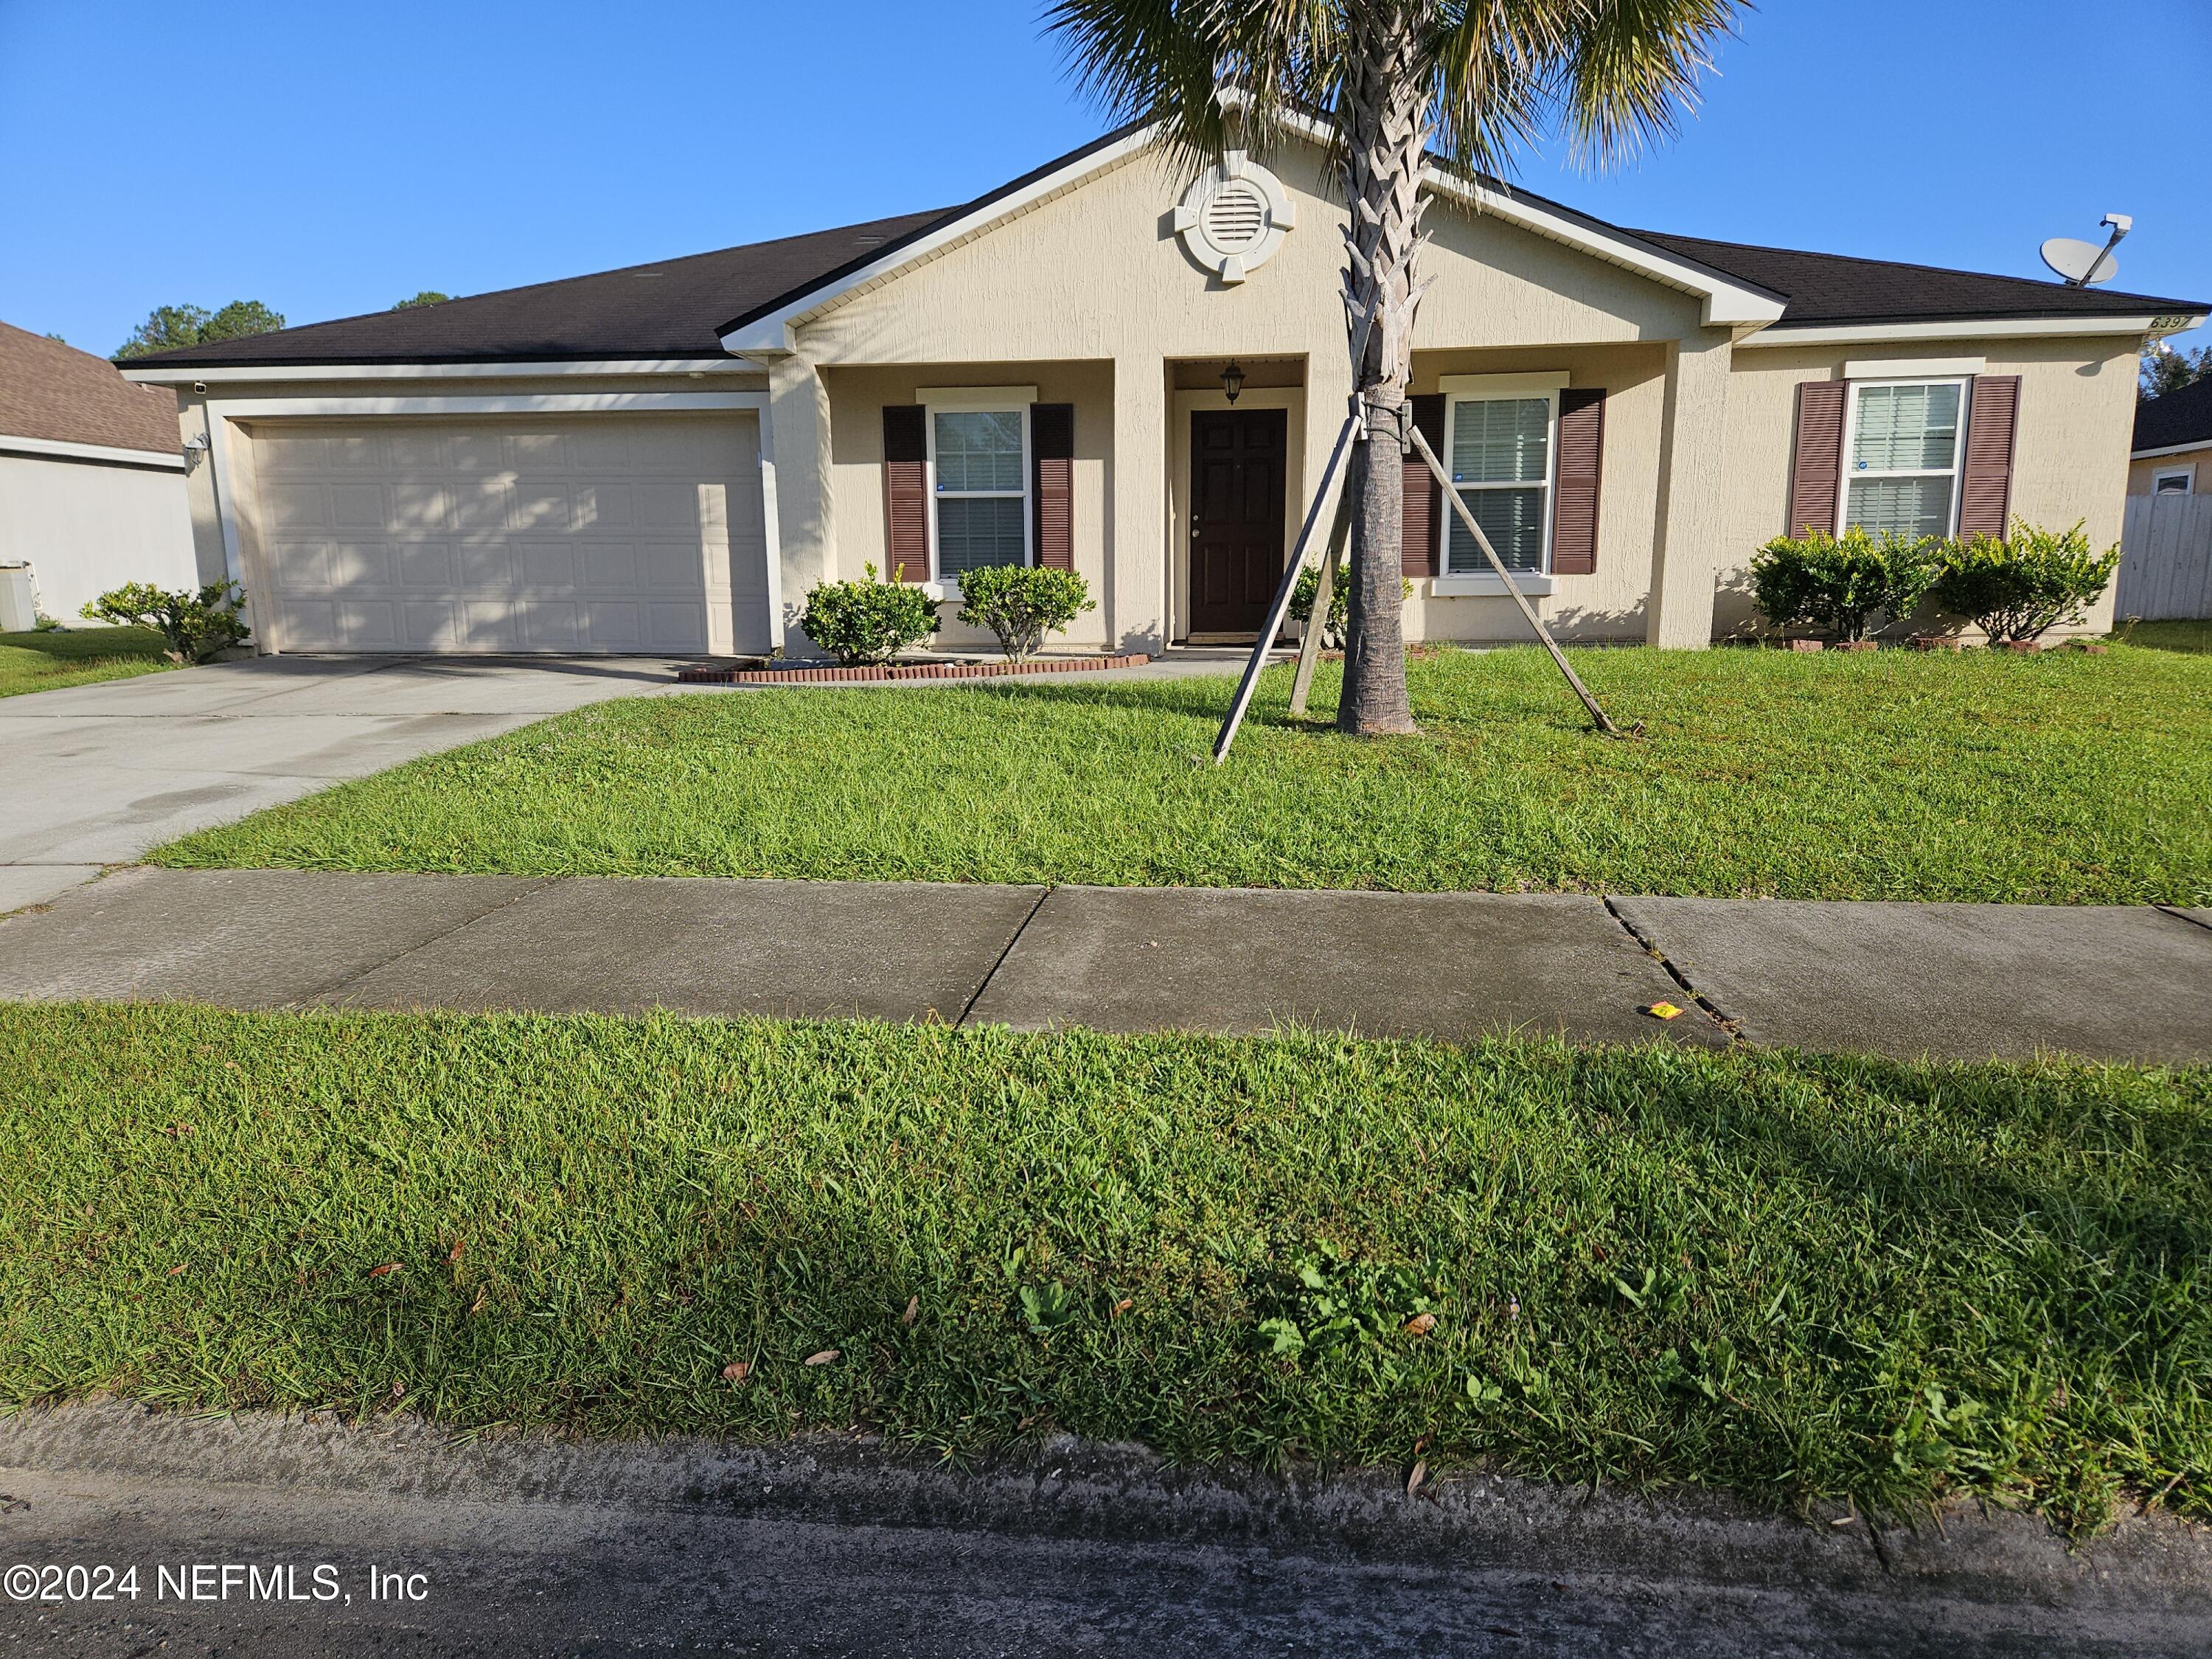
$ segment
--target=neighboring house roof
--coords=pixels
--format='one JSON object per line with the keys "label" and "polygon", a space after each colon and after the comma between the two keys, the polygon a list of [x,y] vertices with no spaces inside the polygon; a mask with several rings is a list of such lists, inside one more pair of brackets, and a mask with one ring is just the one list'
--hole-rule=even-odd
{"label": "neighboring house roof", "polygon": [[[1133,123],[963,205],[447,301],[441,305],[342,319],[136,359],[132,368],[705,358],[723,356],[725,337],[763,320],[791,316],[848,289],[866,286],[935,249],[983,228],[1041,193],[1052,193],[1148,141],[1146,127]],[[1716,284],[1748,309],[1741,315],[1776,327],[2017,319],[2081,319],[2208,312],[2203,303],[2065,287],[2055,283],[1624,229],[1497,180],[1443,178],[1442,187],[1475,195],[1488,210],[1676,283]]]}
{"label": "neighboring house roof", "polygon": [[2212,442],[2212,376],[2206,377],[2139,404],[2135,420],[2132,449],[2136,453],[2179,449]]}
{"label": "neighboring house roof", "polygon": [[1734,243],[1647,230],[1632,233],[1650,242],[1788,296],[1788,305],[1776,328],[1850,324],[2040,318],[2063,319],[2206,312],[2205,303],[2095,289],[2075,289],[2058,283],[1870,258]]}
{"label": "neighboring house roof", "polygon": [[177,407],[171,393],[127,382],[107,360],[36,334],[0,322],[0,448],[10,437],[53,444],[152,452],[173,457],[181,453]]}

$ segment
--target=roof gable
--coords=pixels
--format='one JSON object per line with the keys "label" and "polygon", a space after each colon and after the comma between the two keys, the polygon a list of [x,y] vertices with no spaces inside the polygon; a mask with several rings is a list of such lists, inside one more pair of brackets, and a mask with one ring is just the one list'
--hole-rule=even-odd
{"label": "roof gable", "polygon": [[[788,329],[1085,183],[1154,146],[1155,125],[1135,122],[918,228],[870,257],[848,262],[734,316],[720,332],[725,350],[765,355],[790,349]],[[1471,179],[1447,172],[1431,162],[1427,177],[1430,188],[1460,198],[1506,222],[1703,300],[1707,323],[1759,325],[1781,315],[1784,295],[1553,202],[1487,179]],[[1326,130],[1309,122],[1304,137],[1319,142]]]}

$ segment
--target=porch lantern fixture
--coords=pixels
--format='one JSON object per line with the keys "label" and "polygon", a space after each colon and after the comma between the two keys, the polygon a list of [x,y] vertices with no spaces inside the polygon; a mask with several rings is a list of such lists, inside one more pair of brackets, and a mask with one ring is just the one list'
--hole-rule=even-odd
{"label": "porch lantern fixture", "polygon": [[1246,373],[1233,358],[1221,373],[1220,379],[1228,403],[1233,405],[1240,395],[1246,380]]}

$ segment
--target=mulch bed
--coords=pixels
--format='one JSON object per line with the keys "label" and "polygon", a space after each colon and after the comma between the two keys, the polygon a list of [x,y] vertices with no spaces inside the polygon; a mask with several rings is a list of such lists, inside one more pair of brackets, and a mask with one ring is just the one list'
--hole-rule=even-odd
{"label": "mulch bed", "polygon": [[702,666],[680,669],[676,678],[684,684],[766,685],[977,678],[1018,675],[1074,672],[1140,666],[1152,660],[1147,653],[1100,657],[1032,659],[1024,662],[945,662],[850,667],[830,665],[762,669]]}

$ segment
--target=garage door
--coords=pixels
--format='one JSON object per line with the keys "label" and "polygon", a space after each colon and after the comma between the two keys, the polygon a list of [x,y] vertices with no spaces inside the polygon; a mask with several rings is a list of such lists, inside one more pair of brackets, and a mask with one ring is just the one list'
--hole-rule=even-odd
{"label": "garage door", "polygon": [[769,646],[757,416],[627,415],[520,420],[259,422],[249,428],[258,533],[248,567],[257,619],[270,644],[286,651],[761,653]]}

